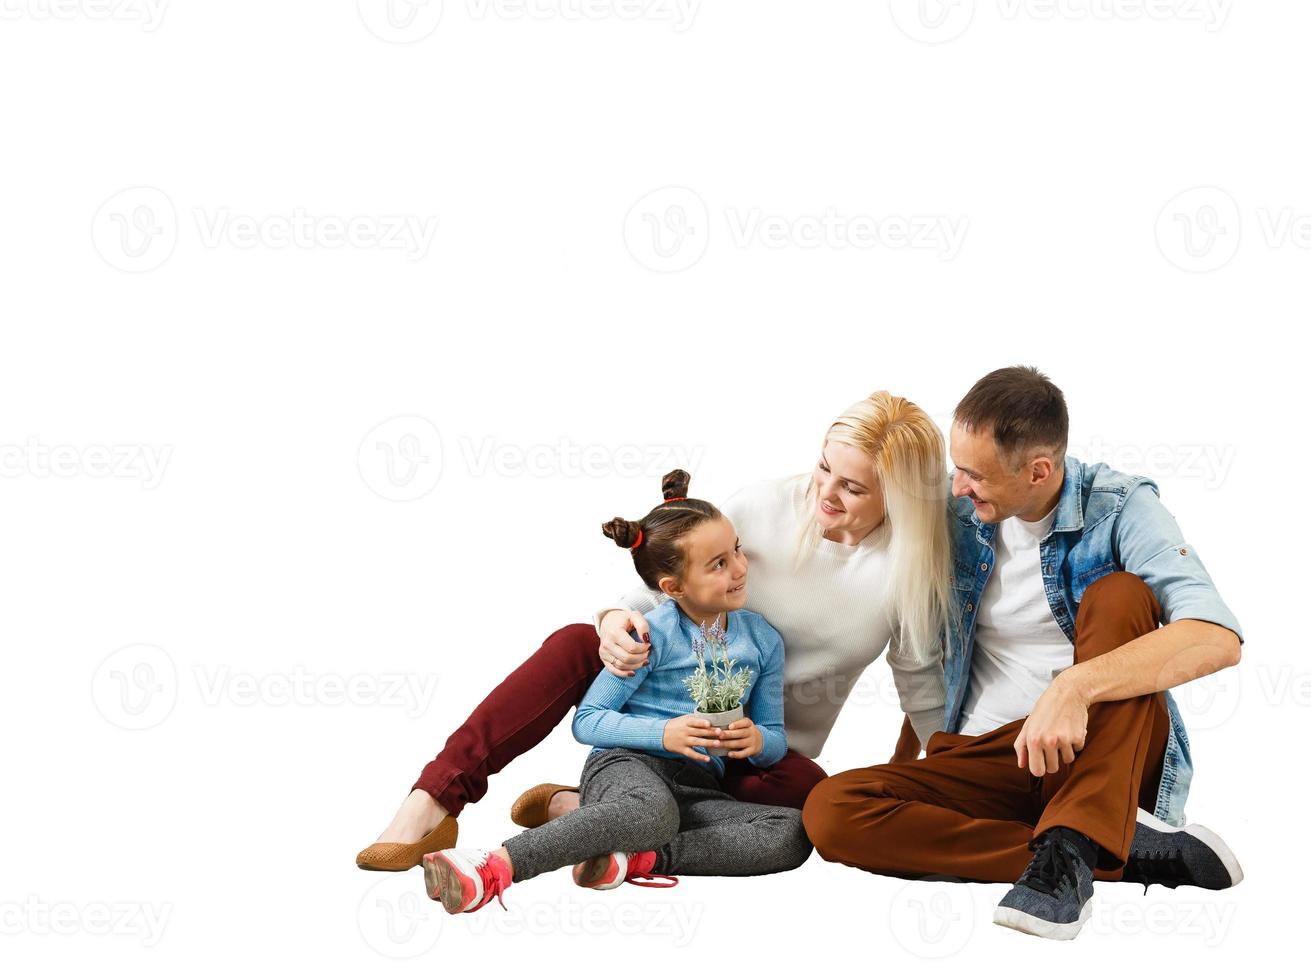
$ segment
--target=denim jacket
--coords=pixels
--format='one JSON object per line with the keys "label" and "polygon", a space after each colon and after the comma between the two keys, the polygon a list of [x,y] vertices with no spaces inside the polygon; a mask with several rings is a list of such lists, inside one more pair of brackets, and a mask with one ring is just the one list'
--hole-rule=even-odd
{"label": "denim jacket", "polygon": [[[1241,637],[1240,626],[1220,596],[1192,546],[1186,543],[1175,521],[1160,502],[1157,485],[1148,478],[1120,473],[1102,464],[1085,464],[1067,455],[1064,480],[1052,528],[1039,547],[1047,598],[1056,621],[1072,643],[1079,604],[1087,587],[1103,575],[1122,570],[1140,576],[1160,602],[1164,624],[1187,618],[1207,621],[1229,628]],[[953,498],[949,507],[953,548],[955,597],[959,606],[945,665],[946,701],[945,731],[958,732],[970,681],[977,611],[995,559],[992,543],[998,526],[980,523],[968,498]],[[1184,807],[1193,770],[1187,734],[1174,699],[1166,692],[1170,728],[1154,816],[1176,827],[1184,824]]]}

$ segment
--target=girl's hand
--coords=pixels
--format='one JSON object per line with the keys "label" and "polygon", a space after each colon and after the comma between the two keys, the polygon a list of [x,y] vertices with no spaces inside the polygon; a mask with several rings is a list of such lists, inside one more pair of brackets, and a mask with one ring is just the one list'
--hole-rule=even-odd
{"label": "girl's hand", "polygon": [[709,763],[709,755],[695,751],[696,747],[713,747],[721,744],[717,736],[728,733],[724,730],[716,728],[703,718],[689,714],[669,720],[665,726],[663,736],[663,745],[666,751],[680,754],[703,763]]}
{"label": "girl's hand", "polygon": [[[636,670],[646,665],[650,649],[649,628],[643,616],[634,610],[615,609],[606,613],[600,624],[600,642],[599,655],[606,670],[619,677],[633,677]],[[643,638],[643,642],[636,641],[628,634],[631,629]]]}
{"label": "girl's hand", "polygon": [[719,738],[720,746],[731,750],[727,755],[731,758],[746,758],[757,754],[763,749],[763,735],[759,728],[747,717],[732,722]]}

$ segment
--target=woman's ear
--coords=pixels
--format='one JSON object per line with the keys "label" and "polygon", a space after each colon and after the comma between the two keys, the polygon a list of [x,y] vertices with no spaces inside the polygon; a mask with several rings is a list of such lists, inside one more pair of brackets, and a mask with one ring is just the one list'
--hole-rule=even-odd
{"label": "woman's ear", "polygon": [[683,594],[683,590],[680,581],[676,578],[672,576],[665,576],[660,579],[658,583],[660,590],[671,598],[676,599],[681,598]]}

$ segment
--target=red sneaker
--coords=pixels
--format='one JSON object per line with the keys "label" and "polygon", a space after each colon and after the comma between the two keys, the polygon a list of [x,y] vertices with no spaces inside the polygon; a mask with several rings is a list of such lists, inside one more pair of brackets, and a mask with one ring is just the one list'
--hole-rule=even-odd
{"label": "red sneaker", "polygon": [[430,898],[440,900],[447,912],[452,913],[476,911],[495,897],[505,909],[501,895],[512,883],[511,870],[501,858],[484,850],[454,848],[425,854],[422,860],[427,891]]}
{"label": "red sneaker", "polygon": [[678,883],[678,877],[663,875],[653,875],[651,871],[657,858],[654,850],[634,853],[615,852],[590,859],[575,866],[573,872],[574,882],[580,886],[602,890],[612,889],[626,881],[645,887],[672,887]]}

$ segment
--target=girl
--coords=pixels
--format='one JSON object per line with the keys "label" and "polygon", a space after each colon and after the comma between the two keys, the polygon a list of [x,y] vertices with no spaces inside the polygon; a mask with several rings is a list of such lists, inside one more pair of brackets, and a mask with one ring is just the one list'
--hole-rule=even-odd
{"label": "girl", "polygon": [[574,714],[573,733],[579,741],[595,746],[585,763],[579,786],[580,806],[569,815],[508,839],[496,852],[451,848],[423,855],[427,892],[451,913],[474,911],[515,883],[573,863],[576,884],[608,890],[626,881],[663,887],[676,884],[675,874],[754,875],[790,870],[804,863],[811,850],[797,809],[739,802],[721,789],[724,760],[702,752],[727,732],[688,712],[695,707],[683,682],[697,665],[692,642],[702,625],[723,620],[728,656],[751,673],[742,701],[752,715],[733,724],[734,747],[727,756],[763,768],[777,763],[788,750],[783,723],[783,642],[762,616],[745,610],[747,563],[732,523],[711,503],[686,497],[689,474],[675,469],[662,482],[664,502],[635,524],[616,517],[601,529],[620,546],[629,548],[642,581],[671,599],[647,617],[652,646],[647,664],[627,678],[601,671]]}

